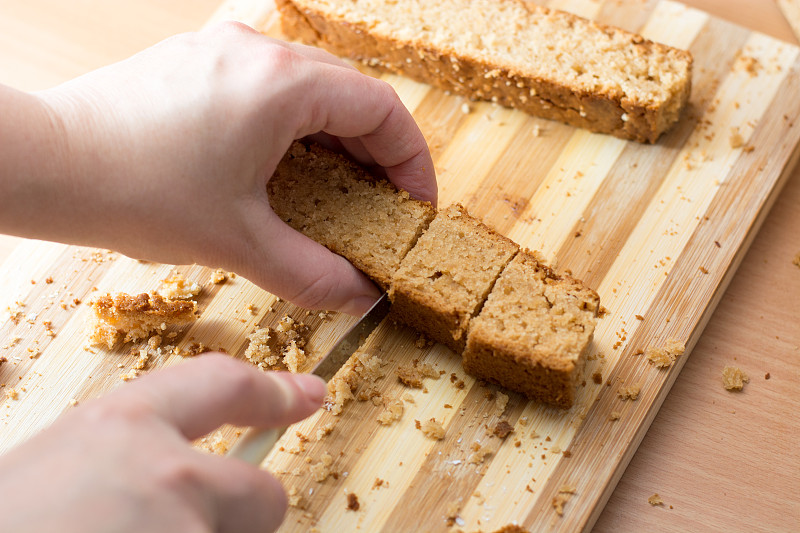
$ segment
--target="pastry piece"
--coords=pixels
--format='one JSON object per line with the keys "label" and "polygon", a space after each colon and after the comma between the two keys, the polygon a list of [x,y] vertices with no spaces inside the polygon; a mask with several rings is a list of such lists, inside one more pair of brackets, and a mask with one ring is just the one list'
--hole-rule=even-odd
{"label": "pastry piece", "polygon": [[307,146],[299,142],[295,142],[280,163],[268,184],[268,193],[271,206],[282,219],[295,229],[347,259],[385,290],[403,258],[433,217],[436,211],[429,203],[414,200],[404,191],[399,191],[388,181],[374,178],[363,168],[341,155],[316,145]]}
{"label": "pastry piece", "polygon": [[599,296],[579,281],[565,275],[559,275],[545,265],[531,252],[521,251],[508,265],[498,279],[479,315],[471,321],[466,349],[463,355],[464,370],[474,376],[522,393],[530,398],[568,409],[574,402],[576,384],[580,379],[585,359],[585,351],[593,336],[599,304]]}
{"label": "pastry piece", "polygon": [[688,52],[647,40],[639,35],[520,0],[277,0],[285,35],[388,71],[398,73],[471,98],[488,100],[542,117],[562,121],[571,125],[642,142],[653,142],[678,119],[690,96],[692,57]]}
{"label": "pastry piece", "polygon": [[169,300],[158,294],[140,294],[136,296],[121,293],[115,296],[106,295],[98,298],[92,303],[93,317],[90,327],[90,342],[95,345],[103,344],[112,349],[121,334],[125,335],[123,342],[134,341],[148,337],[151,332],[164,330],[169,326],[179,326],[189,324],[197,319],[197,303],[191,300]]}
{"label": "pastry piece", "polygon": [[401,263],[392,281],[389,296],[393,304],[391,312],[394,318],[420,331],[428,337],[447,346],[459,355],[464,349],[469,321],[481,307],[499,274],[518,250],[518,246],[469,215],[461,205],[456,204],[439,212],[430,225]]}

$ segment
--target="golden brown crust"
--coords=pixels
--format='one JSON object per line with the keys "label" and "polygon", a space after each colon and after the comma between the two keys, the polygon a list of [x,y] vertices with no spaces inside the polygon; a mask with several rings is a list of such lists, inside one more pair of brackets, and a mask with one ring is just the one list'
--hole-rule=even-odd
{"label": "golden brown crust", "polygon": [[[290,38],[324,48],[338,55],[349,57],[390,72],[399,73],[440,88],[473,98],[491,101],[541,117],[560,121],[596,132],[606,133],[622,138],[652,143],[678,119],[690,96],[692,56],[687,52],[656,43],[620,29],[596,23],[589,23],[594,28],[627,42],[634,56],[644,56],[657,52],[683,65],[683,71],[676,74],[679,79],[670,98],[662,102],[633,98],[622,91],[590,90],[575,86],[566,80],[529,75],[504,66],[478,60],[452,47],[435,48],[418,41],[400,41],[377,34],[366,24],[357,24],[332,17],[326,13],[306,6],[301,9],[293,0],[279,0],[276,5],[280,11],[283,32]],[[582,18],[542,7],[526,5],[532,17],[545,17],[552,13],[577,21],[586,21]]]}

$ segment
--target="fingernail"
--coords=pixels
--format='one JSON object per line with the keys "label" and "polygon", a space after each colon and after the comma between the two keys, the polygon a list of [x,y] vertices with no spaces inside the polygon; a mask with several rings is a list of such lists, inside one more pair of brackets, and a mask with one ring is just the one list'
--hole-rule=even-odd
{"label": "fingernail", "polygon": [[316,403],[321,403],[327,394],[327,387],[325,382],[317,376],[310,374],[296,374],[294,377],[299,387],[301,388],[308,399]]}

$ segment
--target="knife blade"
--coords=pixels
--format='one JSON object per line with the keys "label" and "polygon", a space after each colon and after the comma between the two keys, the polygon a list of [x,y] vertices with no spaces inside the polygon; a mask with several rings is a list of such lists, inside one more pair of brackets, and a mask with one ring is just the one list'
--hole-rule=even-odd
{"label": "knife blade", "polygon": [[[387,315],[390,309],[390,303],[385,292],[373,305],[336,343],[331,349],[314,367],[311,373],[318,376],[327,382],[331,380],[338,371],[364,342],[369,335]],[[285,432],[287,428],[249,428],[237,441],[228,452],[228,457],[234,457],[254,465],[259,465],[269,453],[275,444]]]}

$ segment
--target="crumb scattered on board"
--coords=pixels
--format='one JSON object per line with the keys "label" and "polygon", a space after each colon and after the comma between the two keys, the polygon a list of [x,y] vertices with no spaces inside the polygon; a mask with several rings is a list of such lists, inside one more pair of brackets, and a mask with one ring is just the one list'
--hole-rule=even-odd
{"label": "crumb scattered on board", "polygon": [[645,354],[648,360],[654,365],[659,368],[667,368],[671,366],[679,356],[683,355],[685,351],[685,345],[679,341],[669,338],[663,347],[650,346],[645,350]]}
{"label": "crumb scattered on board", "polygon": [[800,252],[798,252],[793,259],[792,263],[799,268],[800,268]]}
{"label": "crumb scattered on board", "polygon": [[440,440],[444,439],[446,433],[443,425],[434,418],[430,418],[430,419],[421,423],[419,421],[415,421],[416,428],[421,430],[424,435],[429,438],[435,440]]}
{"label": "crumb scattered on board", "polygon": [[641,390],[641,385],[637,384],[633,385],[627,386],[622,386],[619,388],[617,393],[619,398],[623,400],[628,400],[635,401],[638,397]]}
{"label": "crumb scattered on board", "polygon": [[563,516],[564,510],[564,506],[576,492],[576,487],[564,484],[559,489],[557,493],[553,498],[552,503],[556,513],[560,516]]}
{"label": "crumb scattered on board", "polygon": [[384,405],[384,410],[378,415],[377,420],[381,425],[390,425],[401,418],[404,412],[404,405],[402,400],[389,400],[385,398],[383,399]]}
{"label": "crumb scattered on board", "polygon": [[492,433],[503,441],[508,435],[514,431],[514,427],[506,420],[499,420],[493,429]]}
{"label": "crumb scattered on board", "polygon": [[356,511],[360,510],[360,504],[357,495],[351,492],[347,494],[347,510]]}
{"label": "crumb scattered on board", "polygon": [[167,299],[190,299],[195,297],[201,292],[201,287],[198,283],[187,280],[180,274],[176,274],[171,277],[163,280],[157,291],[158,294]]}
{"label": "crumb scattered on board", "polygon": [[737,367],[729,366],[725,366],[722,373],[723,381],[723,385],[726,390],[733,391],[741,391],[743,388],[745,383],[749,382],[749,378],[742,370]]}
{"label": "crumb scattered on board", "polygon": [[648,498],[648,502],[651,506],[655,506],[662,505],[663,507],[663,501],[659,494],[656,493],[654,494]]}
{"label": "crumb scattered on board", "polygon": [[[385,375],[382,367],[384,363],[378,355],[363,349],[356,352],[338,372],[328,384],[328,394],[324,403],[325,409],[335,415],[340,415],[345,404],[355,398],[353,392],[360,386],[364,384],[370,386]],[[372,397],[373,401],[379,401],[380,395]]]}
{"label": "crumb scattered on board", "polygon": [[404,385],[411,388],[423,388],[423,378],[438,379],[440,374],[432,365],[427,363],[421,364],[415,359],[411,366],[407,365],[401,365],[396,370],[397,379]]}
{"label": "crumb scattered on board", "polygon": [[221,284],[226,282],[229,276],[229,274],[222,269],[218,268],[210,275],[210,280],[212,284]]}
{"label": "crumb scattered on board", "polygon": [[328,452],[324,452],[320,458],[319,462],[311,465],[310,472],[315,481],[320,482],[325,481],[332,473],[331,466],[333,463],[333,458]]}
{"label": "crumb scattered on board", "polygon": [[467,458],[467,463],[472,464],[479,464],[483,463],[486,457],[495,453],[494,447],[489,445],[484,445],[477,441],[475,441],[470,446],[471,453]]}

